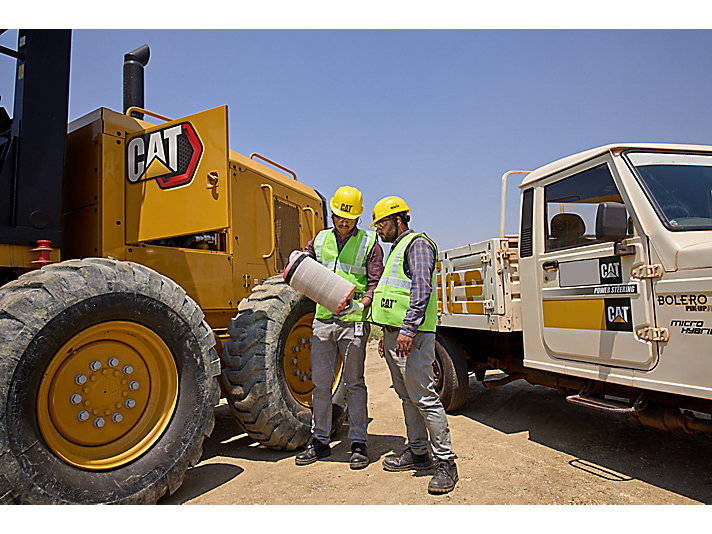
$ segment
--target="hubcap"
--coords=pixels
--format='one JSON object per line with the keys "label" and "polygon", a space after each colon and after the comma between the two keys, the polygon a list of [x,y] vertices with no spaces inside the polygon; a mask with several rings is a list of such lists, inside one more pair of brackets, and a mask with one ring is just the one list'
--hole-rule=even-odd
{"label": "hubcap", "polygon": [[[307,407],[312,408],[312,392],[313,388],[311,362],[312,328],[314,313],[302,316],[292,328],[285,342],[283,357],[283,366],[286,383],[293,397],[301,404]],[[338,358],[334,384],[332,386],[332,392],[334,392],[341,378],[343,363],[340,353]]]}
{"label": "hubcap", "polygon": [[167,427],[176,405],[178,388],[178,374],[176,365],[170,350],[160,337],[151,330],[139,324],[123,321],[110,321],[90,327],[72,337],[52,358],[44,374],[38,391],[37,412],[40,431],[50,449],[66,462],[79,468],[90,470],[101,470],[119,467],[139,457],[151,447]]}

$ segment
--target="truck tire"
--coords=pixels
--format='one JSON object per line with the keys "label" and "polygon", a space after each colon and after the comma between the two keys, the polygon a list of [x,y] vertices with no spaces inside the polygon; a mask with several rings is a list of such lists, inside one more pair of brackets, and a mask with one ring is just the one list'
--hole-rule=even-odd
{"label": "truck tire", "polygon": [[0,288],[0,502],[38,504],[152,504],[167,492],[173,493],[182,483],[186,470],[200,461],[203,439],[211,433],[214,423],[213,409],[218,401],[219,360],[214,348],[214,336],[197,304],[173,281],[143,266],[129,262],[97,258],[61,262],[24,275]]}
{"label": "truck tire", "polygon": [[[274,276],[254,288],[250,296],[240,303],[237,316],[231,320],[228,330],[230,337],[223,350],[223,383],[227,390],[230,409],[251,438],[270,448],[292,450],[305,444],[311,435],[311,396],[312,388],[310,355],[313,319],[315,310],[314,302],[297,292],[283,281],[281,276]],[[332,395],[333,399],[332,435],[337,431],[346,418],[345,393],[341,376],[342,365],[339,359]]]}
{"label": "truck tire", "polygon": [[467,401],[469,387],[467,363],[461,351],[456,351],[454,345],[445,335],[438,332],[436,336],[435,347],[435,361],[434,365],[435,377],[435,388],[446,411],[452,412],[462,407]]}

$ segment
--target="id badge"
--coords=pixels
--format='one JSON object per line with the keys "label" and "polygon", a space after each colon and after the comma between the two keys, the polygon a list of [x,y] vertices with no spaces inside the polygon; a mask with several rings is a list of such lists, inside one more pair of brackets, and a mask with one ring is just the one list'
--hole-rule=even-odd
{"label": "id badge", "polygon": [[364,336],[363,335],[363,327],[364,323],[362,322],[355,322],[354,325],[355,329],[354,330],[354,335],[358,337]]}

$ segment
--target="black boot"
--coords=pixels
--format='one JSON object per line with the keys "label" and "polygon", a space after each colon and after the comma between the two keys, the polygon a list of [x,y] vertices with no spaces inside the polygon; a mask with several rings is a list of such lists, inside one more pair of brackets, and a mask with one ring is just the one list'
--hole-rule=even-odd
{"label": "black boot", "polygon": [[315,462],[320,458],[328,457],[331,453],[330,444],[324,444],[316,438],[312,437],[306,447],[306,450],[296,456],[295,461],[296,465],[307,465]]}
{"label": "black boot", "polygon": [[366,467],[369,463],[369,459],[367,454],[366,445],[360,442],[354,442],[351,447],[350,466],[351,469],[361,469]]}
{"label": "black boot", "polygon": [[429,493],[434,494],[443,494],[448,493],[454,489],[458,479],[458,475],[456,466],[454,460],[439,460],[439,464],[436,469],[432,478],[428,486]]}
{"label": "black boot", "polygon": [[413,469],[426,469],[430,468],[432,464],[430,456],[427,452],[420,455],[414,454],[410,448],[406,448],[399,456],[385,458],[382,463],[384,469],[388,471],[403,471]]}

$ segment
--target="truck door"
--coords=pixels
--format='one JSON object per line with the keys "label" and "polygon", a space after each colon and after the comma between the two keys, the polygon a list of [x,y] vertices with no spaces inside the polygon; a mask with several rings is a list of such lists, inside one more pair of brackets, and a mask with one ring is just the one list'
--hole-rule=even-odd
{"label": "truck door", "polygon": [[126,137],[126,240],[129,244],[228,228],[228,149],[227,106],[219,107],[146,129]]}
{"label": "truck door", "polygon": [[657,362],[657,347],[655,343],[642,341],[635,336],[636,325],[654,325],[652,294],[649,280],[634,279],[631,274],[632,267],[647,262],[648,254],[646,240],[634,235],[630,218],[626,244],[630,246],[627,255],[615,255],[613,242],[599,242],[595,235],[596,211],[600,202],[624,202],[605,156],[576,169],[567,171],[543,182],[544,253],[539,255],[536,264],[541,290],[540,323],[545,350],[552,358],[634,369],[651,369]]}

